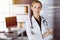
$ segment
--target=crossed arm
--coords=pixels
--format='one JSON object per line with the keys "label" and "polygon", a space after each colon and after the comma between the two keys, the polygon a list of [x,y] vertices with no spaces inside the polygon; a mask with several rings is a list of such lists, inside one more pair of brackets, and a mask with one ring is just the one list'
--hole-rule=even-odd
{"label": "crossed arm", "polygon": [[53,31],[54,30],[50,29],[48,31],[43,34],[42,35],[43,39],[44,38],[50,35],[53,35]]}

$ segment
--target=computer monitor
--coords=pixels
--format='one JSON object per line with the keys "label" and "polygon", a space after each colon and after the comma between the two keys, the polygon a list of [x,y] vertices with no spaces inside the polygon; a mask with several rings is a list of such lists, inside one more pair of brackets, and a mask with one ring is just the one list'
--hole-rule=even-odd
{"label": "computer monitor", "polygon": [[8,17],[4,18],[6,19],[6,27],[9,28],[13,27],[17,27],[17,20],[15,16],[11,16],[13,17]]}

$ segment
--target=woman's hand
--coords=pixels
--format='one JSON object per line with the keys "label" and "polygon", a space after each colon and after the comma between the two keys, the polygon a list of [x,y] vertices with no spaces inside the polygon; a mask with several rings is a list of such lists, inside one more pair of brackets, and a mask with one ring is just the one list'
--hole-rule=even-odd
{"label": "woman's hand", "polygon": [[43,39],[44,38],[50,35],[53,35],[53,30],[52,29],[48,29],[48,31],[43,34],[42,35]]}

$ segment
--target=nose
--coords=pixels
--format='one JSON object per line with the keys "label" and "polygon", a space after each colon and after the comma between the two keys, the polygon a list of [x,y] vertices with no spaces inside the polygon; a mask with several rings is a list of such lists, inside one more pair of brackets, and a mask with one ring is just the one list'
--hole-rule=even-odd
{"label": "nose", "polygon": [[36,8],[36,11],[38,11],[38,8]]}

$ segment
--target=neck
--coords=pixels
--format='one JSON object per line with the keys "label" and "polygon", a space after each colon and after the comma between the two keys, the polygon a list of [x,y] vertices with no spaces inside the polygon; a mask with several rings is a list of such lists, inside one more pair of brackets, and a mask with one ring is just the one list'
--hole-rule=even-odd
{"label": "neck", "polygon": [[39,21],[41,19],[39,17],[41,16],[38,14],[34,14],[36,15],[32,15]]}
{"label": "neck", "polygon": [[34,17],[39,18],[40,14],[39,16],[39,13],[37,13],[33,15]]}

